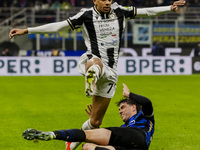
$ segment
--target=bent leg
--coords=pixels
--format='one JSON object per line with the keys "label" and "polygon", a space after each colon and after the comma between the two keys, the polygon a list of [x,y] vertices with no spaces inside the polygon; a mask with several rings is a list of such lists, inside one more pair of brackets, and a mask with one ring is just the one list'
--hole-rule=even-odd
{"label": "bent leg", "polygon": [[94,58],[92,58],[88,60],[85,67],[85,69],[86,73],[88,69],[93,65],[98,65],[100,68],[101,69],[100,72],[99,76],[101,76],[103,65],[102,61],[100,61],[102,60],[96,57]]}
{"label": "bent leg", "polygon": [[86,137],[85,142],[93,143],[101,145],[108,145],[111,135],[111,131],[107,129],[103,128],[99,128],[101,129],[86,130],[84,130],[85,134]]}
{"label": "bent leg", "polygon": [[[116,88],[116,86],[114,82],[113,81],[102,79],[104,80],[99,80],[95,82],[95,91],[91,92],[92,98],[92,108],[93,108],[90,121],[91,126],[95,127],[93,128],[98,128],[101,124],[110,102],[112,96],[113,98]],[[104,67],[102,62],[101,59],[97,58],[98,57],[93,57],[87,61],[85,68],[86,72],[96,65],[100,66],[96,68],[100,68],[98,76],[99,78],[102,74],[103,76],[103,67]],[[89,90],[85,90],[87,91],[86,94],[90,95],[90,91]],[[111,75],[106,74],[107,79],[110,76]],[[87,86],[87,81],[86,84]]]}
{"label": "bent leg", "polygon": [[89,60],[88,60],[85,67],[85,93],[87,97],[92,97],[90,96],[94,95],[95,87],[96,89],[96,84],[100,76],[102,75],[103,65],[100,59],[98,58],[93,58]]}
{"label": "bent leg", "polygon": [[90,142],[103,145],[107,145],[109,142],[109,140],[111,135],[111,131],[107,129],[101,128],[102,129],[85,130],[77,129],[59,130],[46,132],[42,131],[39,131],[35,129],[28,129],[23,132],[23,137],[27,140],[33,140],[35,139],[44,140],[46,141],[55,139],[56,140],[61,140],[71,142],[76,142],[80,141],[81,142],[85,141],[86,142]]}
{"label": "bent leg", "polygon": [[[86,121],[83,125],[82,128],[83,130],[97,128],[101,125],[102,121],[107,109],[111,99],[109,98],[105,98],[98,96],[93,95],[93,100],[92,104],[93,106],[92,110],[91,119]],[[70,150],[73,150],[77,148],[81,143],[79,142],[73,142],[68,146],[70,146]]]}
{"label": "bent leg", "polygon": [[102,123],[103,118],[106,112],[110,102],[111,98],[106,98],[99,96],[93,95],[92,100],[92,112],[91,116],[90,123],[93,127],[98,128]]}

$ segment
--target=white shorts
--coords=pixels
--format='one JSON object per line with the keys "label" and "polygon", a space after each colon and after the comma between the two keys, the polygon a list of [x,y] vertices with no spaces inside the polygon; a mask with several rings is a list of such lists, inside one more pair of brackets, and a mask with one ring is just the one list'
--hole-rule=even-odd
{"label": "white shorts", "polygon": [[[94,95],[103,97],[108,98],[112,98],[114,96],[116,89],[117,77],[118,79],[117,71],[113,69],[106,65],[102,62],[103,64],[103,69],[102,73],[103,73],[99,79],[96,84],[96,86],[95,90]],[[87,56],[89,55],[94,58],[97,57],[98,59],[98,57],[90,53],[84,53],[80,58],[78,66],[79,70],[79,72],[83,75],[85,75],[85,66],[87,62],[90,58]]]}

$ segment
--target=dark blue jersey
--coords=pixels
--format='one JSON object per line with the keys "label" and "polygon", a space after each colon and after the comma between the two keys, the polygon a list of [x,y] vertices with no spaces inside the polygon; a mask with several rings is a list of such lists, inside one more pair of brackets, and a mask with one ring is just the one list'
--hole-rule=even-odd
{"label": "dark blue jersey", "polygon": [[155,126],[154,116],[153,107],[151,101],[147,98],[143,96],[135,94],[131,92],[129,96],[130,98],[130,99],[134,100],[137,104],[141,105],[141,110],[136,114],[129,119],[122,127],[129,127],[138,128],[142,130],[146,135],[146,142],[147,148],[148,148],[151,142],[154,132],[154,124]]}
{"label": "dark blue jersey", "polygon": [[124,127],[131,127],[138,128],[145,132],[146,136],[146,144],[148,148],[150,144],[154,133],[154,116],[148,117],[144,116],[141,110],[140,112],[131,117],[126,123],[121,126]]}

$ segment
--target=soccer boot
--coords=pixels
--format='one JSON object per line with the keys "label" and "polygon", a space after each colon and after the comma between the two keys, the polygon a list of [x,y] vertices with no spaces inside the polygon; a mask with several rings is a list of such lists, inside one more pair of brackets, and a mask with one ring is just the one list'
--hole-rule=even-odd
{"label": "soccer boot", "polygon": [[96,74],[96,72],[93,68],[89,70],[88,70],[85,76],[85,93],[87,97],[90,97],[94,94],[96,81],[97,81],[98,77]]}
{"label": "soccer boot", "polygon": [[38,134],[35,134],[34,137],[36,139],[48,141],[54,139],[54,135],[53,132],[42,132]]}
{"label": "soccer boot", "polygon": [[67,142],[65,143],[66,147],[66,150],[72,150],[70,147],[70,146],[72,142]]}
{"label": "soccer boot", "polygon": [[23,137],[24,138],[28,140],[33,140],[34,139],[34,135],[37,134],[41,133],[41,131],[38,131],[34,129],[28,129],[24,131],[22,135]]}
{"label": "soccer boot", "polygon": [[66,150],[74,150],[82,143],[80,142],[67,142],[65,143],[66,147]]}
{"label": "soccer boot", "polygon": [[23,137],[28,140],[39,139],[39,140],[43,140],[47,141],[53,139],[54,137],[54,136],[53,132],[44,132],[33,129],[28,129],[23,132]]}

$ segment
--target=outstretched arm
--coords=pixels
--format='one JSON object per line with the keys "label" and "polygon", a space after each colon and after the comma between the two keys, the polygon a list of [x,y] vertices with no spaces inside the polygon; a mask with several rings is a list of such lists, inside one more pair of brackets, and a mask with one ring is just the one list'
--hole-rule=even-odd
{"label": "outstretched arm", "polygon": [[28,33],[28,29],[12,29],[9,34],[9,38],[12,39],[14,36],[18,35],[22,35]]}
{"label": "outstretched arm", "polygon": [[153,107],[151,101],[147,98],[143,96],[135,94],[129,91],[128,87],[123,83],[123,96],[129,98],[133,100],[137,103],[142,106],[142,111],[145,116],[150,117],[153,115]]}
{"label": "outstretched arm", "polygon": [[51,23],[44,25],[36,27],[29,28],[25,29],[12,29],[9,34],[9,37],[10,39],[17,35],[29,34],[33,33],[34,34],[52,33],[58,32],[59,31],[63,29],[67,29],[70,28],[70,27],[67,21],[66,20],[64,21],[53,23]]}
{"label": "outstretched arm", "polygon": [[154,16],[158,16],[167,12],[171,12],[172,11],[177,12],[179,10],[178,7],[179,6],[183,6],[185,4],[185,0],[178,0],[180,1],[176,1],[172,4],[174,5],[168,6],[155,7],[145,8],[139,8],[137,9],[137,13],[136,17],[141,17]]}

